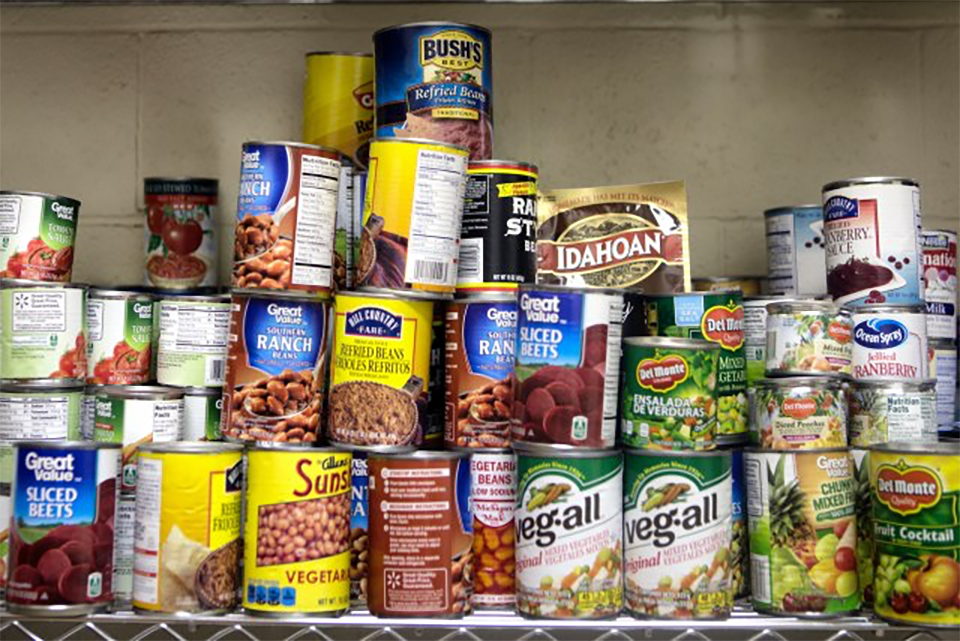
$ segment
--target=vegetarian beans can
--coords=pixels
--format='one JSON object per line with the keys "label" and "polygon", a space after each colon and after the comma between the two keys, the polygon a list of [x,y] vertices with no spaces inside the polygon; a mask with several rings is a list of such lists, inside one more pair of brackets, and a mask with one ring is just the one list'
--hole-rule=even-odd
{"label": "vegetarian beans can", "polygon": [[231,611],[239,604],[240,591],[241,525],[243,476],[242,446],[237,443],[149,443],[141,447],[138,471],[133,592],[133,607],[139,611],[167,613],[215,613]]}
{"label": "vegetarian beans can", "polygon": [[556,619],[599,619],[616,617],[623,605],[623,557],[622,546],[623,524],[623,455],[617,451],[517,443],[516,447],[518,484],[516,509],[517,609],[522,617]]}
{"label": "vegetarian beans can", "polygon": [[71,617],[88,614],[103,609],[113,601],[112,568],[114,560],[114,516],[118,490],[119,448],[115,446],[70,441],[58,443],[38,441],[19,441],[15,447],[15,468],[12,489],[13,507],[10,522],[10,542],[6,597],[8,609],[13,613]]}
{"label": "vegetarian beans can", "polygon": [[464,453],[419,451],[407,454],[370,453],[368,458],[370,553],[368,608],[375,616],[453,618],[468,614],[473,583],[473,539],[470,494],[471,475],[468,459]]}
{"label": "vegetarian beans can", "polygon": [[612,447],[615,443],[623,301],[622,293],[611,290],[576,291],[556,286],[524,285],[520,289],[515,371],[517,380],[514,397],[513,440],[593,447]]}
{"label": "vegetarian beans can", "polygon": [[471,505],[473,513],[473,543],[474,571],[472,605],[474,609],[514,609],[516,600],[515,511],[517,485],[516,458],[511,450],[473,451],[470,458],[471,480]]}
{"label": "vegetarian beans can", "polygon": [[927,330],[930,338],[956,340],[957,333],[957,233],[945,230],[921,230],[920,243],[923,256],[923,274],[925,309],[927,316]]}
{"label": "vegetarian beans can", "polygon": [[83,380],[87,374],[85,308],[86,286],[74,284],[52,284],[22,280],[0,279],[0,379],[31,379],[58,378]]}
{"label": "vegetarian beans can", "polygon": [[772,303],[767,306],[766,343],[766,376],[848,375],[852,372],[853,332],[853,323],[850,311],[827,302],[807,300]]}
{"label": "vegetarian beans can", "polygon": [[729,451],[681,454],[640,450],[626,450],[624,467],[624,546],[623,557],[626,611],[637,618],[690,619],[714,619],[729,617],[733,606],[731,551],[732,537],[732,458]]}
{"label": "vegetarian beans can", "polygon": [[958,357],[957,342],[947,340],[932,340],[930,344],[930,352],[932,356],[929,369],[931,377],[936,378],[936,422],[941,430],[953,423],[956,417],[957,407],[957,389]]}
{"label": "vegetarian beans can", "polygon": [[323,615],[338,616],[348,609],[350,597],[350,549],[351,454],[326,448],[305,449],[286,444],[250,448],[247,455],[246,523],[245,527],[243,605],[246,611],[257,616]]}
{"label": "vegetarian beans can", "polygon": [[956,628],[960,625],[960,506],[960,443],[935,444],[887,444],[870,447],[869,463],[875,528],[876,559],[874,585],[874,610],[877,615],[892,622]]}
{"label": "vegetarian beans can", "polygon": [[303,140],[309,144],[323,146],[338,150],[361,166],[365,166],[368,158],[369,141],[373,133],[374,107],[373,74],[373,57],[370,53],[321,52],[306,53],[306,75],[304,85]]}
{"label": "vegetarian beans can", "polygon": [[754,406],[754,419],[751,423],[751,440],[754,445],[775,450],[797,450],[842,447],[847,445],[847,394],[839,380],[809,377],[792,377],[759,381],[755,389]]}
{"label": "vegetarian beans can", "polygon": [[369,521],[368,464],[366,452],[354,452],[352,458],[350,524],[350,606],[355,607],[365,606],[367,602],[370,546]]}
{"label": "vegetarian beans can", "polygon": [[298,290],[330,295],[333,285],[335,225],[338,201],[341,156],[339,152],[317,146],[285,142],[248,142],[243,145],[240,183],[236,220],[232,287],[249,289]]}
{"label": "vegetarian beans can", "polygon": [[920,192],[918,182],[905,178],[874,177],[846,180],[829,183],[823,187],[824,241],[827,275],[827,291],[837,304],[857,306],[885,304],[914,305],[923,304],[922,259],[918,235],[921,225]]}
{"label": "vegetarian beans can", "polygon": [[823,208],[818,204],[780,207],[764,211],[766,231],[768,274],[768,293],[772,295],[784,295],[816,298],[827,295],[825,259],[823,239]]}
{"label": "vegetarian beans can", "polygon": [[857,308],[853,314],[852,375],[855,380],[887,380],[893,378],[921,380],[929,376],[929,362],[927,332],[927,321],[923,306],[896,306],[876,305],[868,308]]}
{"label": "vegetarian beans can", "polygon": [[183,417],[183,426],[181,440],[188,441],[217,441],[222,440],[221,421],[223,398],[221,390],[214,388],[184,388],[183,393],[184,408]]}
{"label": "vegetarian beans can", "polygon": [[215,230],[218,208],[218,180],[209,178],[153,178],[144,179],[144,202],[146,209],[145,240],[145,284],[169,290],[188,290],[199,287],[209,287],[217,285],[217,239]]}
{"label": "vegetarian beans can", "polygon": [[747,450],[745,464],[751,563],[752,603],[757,612],[779,615],[820,617],[848,615],[860,607],[856,553],[857,539],[854,463],[849,451],[843,448],[791,452]]}
{"label": "vegetarian beans can", "polygon": [[231,310],[229,299],[221,295],[199,295],[193,296],[164,297],[159,304],[159,327],[157,380],[160,384],[184,387],[218,387],[224,384]]}
{"label": "vegetarian beans can", "polygon": [[445,317],[445,433],[444,440],[447,447],[500,448],[509,446],[515,381],[514,371],[517,319],[517,303],[514,294],[481,295],[447,303]]}
{"label": "vegetarian beans can", "polygon": [[23,279],[33,281],[70,282],[72,275],[74,244],[80,206],[80,202],[71,198],[49,194],[17,191],[0,191],[0,278]]}
{"label": "vegetarian beans can", "polygon": [[886,381],[856,381],[849,387],[849,426],[850,442],[853,447],[863,448],[889,442],[936,443],[938,436],[936,418],[936,381],[890,380]]}
{"label": "vegetarian beans can", "polygon": [[235,292],[230,305],[229,342],[220,429],[227,440],[313,443],[319,440],[329,339],[330,303],[316,297],[302,296],[250,294]]}
{"label": "vegetarian beans can", "polygon": [[148,383],[151,379],[152,338],[154,299],[150,294],[115,290],[89,289],[87,298],[86,319],[88,336],[86,383],[93,385],[127,385]]}
{"label": "vegetarian beans can", "polygon": [[455,290],[467,167],[467,152],[464,148],[430,140],[377,138],[372,142],[364,205],[363,226],[359,233],[360,248],[357,265],[357,284],[359,288],[405,291],[413,295],[431,298],[449,298]]}

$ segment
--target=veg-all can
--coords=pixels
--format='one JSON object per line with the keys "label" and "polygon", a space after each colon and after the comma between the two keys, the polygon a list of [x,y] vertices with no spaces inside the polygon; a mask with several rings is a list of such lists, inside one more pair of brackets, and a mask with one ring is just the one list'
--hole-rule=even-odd
{"label": "veg-all can", "polygon": [[731,466],[732,488],[732,532],[729,563],[731,591],[735,600],[749,596],[750,580],[749,533],[747,519],[746,486],[744,474],[744,452],[742,448],[734,447],[730,449],[732,461]]}
{"label": "veg-all can", "polygon": [[354,177],[355,167],[351,161],[343,158],[340,171],[334,245],[334,262],[333,283],[335,291],[343,291],[353,289],[355,272],[354,261],[354,246],[356,242],[356,230],[353,223],[353,213],[355,193]]}
{"label": "veg-all can", "polygon": [[868,308],[857,308],[853,314],[852,375],[855,380],[888,380],[892,378],[902,378],[920,380],[927,378],[929,371],[929,361],[926,316],[923,306],[896,306],[876,305]]}
{"label": "veg-all can", "polygon": [[855,493],[857,540],[856,552],[859,583],[863,608],[872,608],[874,597],[874,557],[875,553],[874,530],[872,506],[872,493],[870,479],[869,451],[865,449],[850,448],[855,468]]}
{"label": "veg-all can", "polygon": [[767,305],[776,302],[783,302],[785,298],[773,296],[759,296],[744,299],[743,307],[744,311],[743,323],[744,331],[744,353],[747,385],[751,386],[761,379],[765,377],[766,361],[766,339]]}
{"label": "veg-all can", "polygon": [[159,304],[159,327],[157,380],[160,384],[184,387],[218,387],[224,384],[231,306],[228,297],[220,295],[190,296],[164,297]]}
{"label": "veg-all can", "polygon": [[886,381],[855,381],[848,390],[850,444],[854,447],[862,448],[889,442],[935,443],[938,437],[936,419],[936,383],[932,380],[923,381],[905,380],[890,380]]}
{"label": "veg-all can", "polygon": [[817,298],[827,294],[825,259],[823,240],[823,208],[819,205],[801,205],[775,208],[765,211],[768,276],[767,285],[769,294]]}
{"label": "veg-all can", "polygon": [[751,423],[751,442],[765,449],[786,450],[815,449],[847,446],[847,397],[840,381],[835,379],[806,377],[765,379],[756,384],[754,400],[754,419]]}
{"label": "veg-all can", "polygon": [[354,452],[352,456],[351,476],[350,557],[350,606],[361,607],[366,605],[368,589],[369,549],[370,536],[369,527],[368,460],[365,452]]}
{"label": "veg-all can", "polygon": [[367,53],[311,52],[306,55],[306,75],[304,85],[303,138],[306,143],[336,149],[363,167],[367,163],[369,141],[373,133],[374,107],[373,76],[373,56]]}
{"label": "veg-all can", "polygon": [[945,340],[931,340],[930,345],[931,359],[929,369],[931,377],[936,379],[936,423],[941,430],[946,426],[950,426],[956,419],[955,413],[957,412],[958,352],[956,342]]}
{"label": "veg-all can", "polygon": [[74,246],[80,202],[71,198],[49,194],[17,191],[0,191],[0,277],[36,281],[71,282]]}
{"label": "veg-all can", "polygon": [[466,149],[443,143],[414,139],[406,140],[377,138],[372,142],[364,205],[362,230],[358,230],[360,247],[357,264],[357,286],[361,288],[408,291],[412,294],[432,298],[448,298],[455,291],[462,217],[466,184],[467,154]]}
{"label": "veg-all can", "polygon": [[827,302],[805,300],[772,303],[767,306],[766,376],[847,375],[851,374],[853,326],[850,311]]}
{"label": "veg-all can", "polygon": [[243,478],[242,446],[235,443],[149,443],[141,447],[138,469],[133,596],[133,608],[143,611],[169,613],[214,613],[231,611],[240,601],[241,518]]}
{"label": "veg-all can", "polygon": [[217,241],[215,227],[218,209],[218,180],[209,178],[145,178],[144,183],[144,202],[146,209],[145,234],[145,284],[169,290],[187,290],[199,287],[211,287],[217,285]]}
{"label": "veg-all can", "polygon": [[722,291],[732,289],[739,289],[745,297],[756,297],[766,292],[766,277],[758,276],[723,276],[719,277],[692,278],[692,291]]}
{"label": "veg-all can", "polygon": [[118,490],[119,448],[115,446],[70,441],[59,443],[36,441],[19,441],[15,447],[15,468],[12,488],[13,508],[10,523],[10,542],[6,597],[8,609],[14,613],[72,617],[91,613],[104,608],[113,600],[112,583],[112,567],[114,556],[114,515]]}
{"label": "veg-all can", "polygon": [[641,618],[686,619],[714,619],[728,617],[733,607],[731,552],[732,525],[732,496],[731,453],[727,451],[694,454],[629,450],[625,451],[624,474],[624,561],[625,608],[631,615]]}
{"label": "veg-all can", "polygon": [[333,289],[334,246],[341,160],[340,152],[317,146],[285,142],[247,142],[243,147],[234,244],[233,287],[250,289],[297,290],[329,295]]}
{"label": "veg-all can", "polygon": [[183,393],[184,408],[183,417],[183,426],[181,440],[188,441],[217,441],[222,440],[221,421],[223,398],[221,390],[214,388],[184,388]]}
{"label": "veg-all can", "polygon": [[516,600],[516,588],[515,527],[514,512],[516,504],[517,478],[517,462],[514,453],[507,449],[472,452],[470,460],[471,477],[471,505],[473,513],[473,537],[474,573],[472,603],[474,609],[514,609]]}
{"label": "veg-all can", "polygon": [[148,383],[151,379],[150,365],[152,356],[153,297],[145,293],[99,289],[90,289],[87,296],[86,319],[88,336],[87,349],[87,368],[86,383],[93,385],[113,384],[124,385]]}
{"label": "veg-all can", "polygon": [[323,615],[336,616],[344,613],[349,605],[351,454],[324,448],[303,449],[293,445],[272,445],[251,448],[247,454],[246,523],[245,527],[243,605],[246,611],[257,616]]}
{"label": "veg-all can", "polygon": [[957,333],[957,233],[945,230],[921,230],[920,241],[923,257],[923,276],[928,335],[932,339],[943,339],[956,340]]}
{"label": "veg-all can", "polygon": [[112,583],[114,595],[113,610],[130,608],[132,601],[134,553],[134,541],[136,506],[136,500],[135,495],[119,492],[117,496],[116,508],[113,521],[114,533],[114,549]]}

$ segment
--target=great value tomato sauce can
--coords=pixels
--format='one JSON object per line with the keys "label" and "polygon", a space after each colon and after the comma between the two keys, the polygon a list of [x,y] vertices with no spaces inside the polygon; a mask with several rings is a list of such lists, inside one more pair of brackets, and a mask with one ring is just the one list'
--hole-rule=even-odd
{"label": "great value tomato sauce can", "polygon": [[172,178],[153,177],[144,179],[144,203],[146,208],[145,235],[145,284],[167,289],[180,290],[217,285],[217,241],[215,227],[218,209],[218,180],[209,178]]}
{"label": "great value tomato sauce can", "polygon": [[151,380],[152,336],[153,327],[154,297],[146,293],[101,289],[91,289],[88,293],[86,311],[88,338],[86,383],[93,385],[117,384],[126,385],[147,383]]}
{"label": "great value tomato sauce can", "polygon": [[80,202],[71,198],[49,194],[17,191],[0,191],[0,277],[40,281],[71,282],[75,238]]}
{"label": "great value tomato sauce can", "polygon": [[159,332],[157,344],[157,381],[161,384],[182,387],[220,387],[224,382],[230,319],[230,304],[228,296],[218,295],[170,296],[162,298],[159,305]]}

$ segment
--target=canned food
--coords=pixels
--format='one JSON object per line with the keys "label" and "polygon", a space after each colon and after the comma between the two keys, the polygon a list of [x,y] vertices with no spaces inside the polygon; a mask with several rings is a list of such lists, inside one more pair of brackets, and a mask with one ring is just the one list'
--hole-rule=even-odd
{"label": "canned food", "polygon": [[731,591],[735,600],[749,596],[750,585],[749,581],[750,573],[749,535],[747,519],[746,488],[744,474],[744,453],[742,448],[731,448],[732,460],[731,470],[732,484],[732,532],[729,563]]}
{"label": "canned food", "polygon": [[151,372],[153,317],[153,297],[149,294],[133,292],[92,288],[87,292],[86,321],[88,335],[86,383],[93,385],[113,384],[124,385],[147,383],[151,380]]}
{"label": "canned food", "polygon": [[208,287],[217,285],[217,240],[215,226],[218,209],[218,180],[209,178],[145,178],[144,183],[144,203],[146,208],[145,241],[145,284],[171,290],[187,290],[199,287]]}
{"label": "canned food", "polygon": [[352,175],[353,191],[352,214],[351,227],[353,235],[353,240],[351,249],[352,257],[351,263],[353,272],[349,277],[352,286],[355,286],[357,281],[357,267],[359,264],[360,242],[359,236],[362,230],[366,189],[368,172],[358,170]]}
{"label": "canned food", "polygon": [[893,378],[921,380],[929,375],[929,363],[926,316],[923,306],[896,306],[876,305],[868,308],[857,308],[853,314],[852,375],[855,380],[887,380]]}
{"label": "canned food", "polygon": [[0,602],[3,602],[7,582],[9,553],[10,547],[10,533],[12,510],[12,498],[10,495],[10,485],[5,486],[0,486]]}
{"label": "canned food", "polygon": [[434,298],[448,297],[455,291],[468,155],[465,149],[444,143],[413,139],[406,140],[377,138],[371,143],[370,154],[371,161],[367,180],[357,271],[357,287],[408,291],[415,295]]}
{"label": "canned food", "polygon": [[470,460],[471,478],[471,506],[473,513],[473,543],[474,571],[472,605],[474,609],[514,609],[516,598],[515,574],[516,568],[514,514],[517,488],[516,459],[512,451],[503,449],[472,452]]}
{"label": "canned food", "polygon": [[215,388],[184,388],[183,393],[183,399],[184,403],[182,435],[181,440],[188,441],[222,441],[221,418],[223,403],[222,390]]}
{"label": "canned food", "polygon": [[375,123],[377,137],[420,138],[448,142],[468,149],[472,160],[491,158],[493,145],[492,72],[491,35],[487,29],[478,26],[444,22],[423,22],[380,29],[373,35],[374,50],[376,114]]}
{"label": "canned food", "polygon": [[862,449],[851,449],[855,470],[855,489],[857,540],[856,550],[859,586],[863,608],[871,608],[874,600],[874,558],[875,552],[872,495],[870,480],[869,451]]}
{"label": "canned food", "polygon": [[468,458],[463,453],[419,451],[407,454],[371,453],[368,457],[370,549],[368,608],[375,616],[410,617],[460,617],[469,611],[473,573],[473,539],[470,503],[470,471]]}
{"label": "canned food", "polygon": [[368,464],[366,453],[359,451],[353,453],[351,468],[351,479],[352,483],[351,496],[350,537],[350,606],[361,607],[367,604],[369,559],[369,521]]}
{"label": "canned food", "polygon": [[957,392],[958,352],[956,342],[944,340],[932,340],[930,344],[930,352],[932,356],[929,367],[931,377],[936,378],[936,422],[940,429],[951,426],[955,419],[955,413],[957,409]]}
{"label": "canned food", "polygon": [[85,311],[86,286],[74,284],[52,284],[22,280],[1,279],[0,284],[0,379],[24,379],[65,378],[83,380],[87,374]]}
{"label": "canned food", "polygon": [[768,293],[774,295],[785,295],[816,298],[827,295],[824,243],[823,208],[818,204],[781,207],[765,211],[766,238],[768,273]]}
{"label": "canned food", "polygon": [[849,411],[850,441],[852,446],[861,448],[893,441],[900,442],[936,442],[938,437],[935,411],[936,405],[936,381],[890,380],[886,381],[855,381],[849,388]]}
{"label": "canned food", "polygon": [[925,309],[927,317],[927,330],[930,338],[955,340],[957,336],[957,233],[945,230],[921,230],[920,241],[923,258],[923,274]]}
{"label": "canned food", "polygon": [[784,297],[768,296],[744,298],[743,306],[744,310],[743,322],[744,332],[744,353],[747,385],[750,386],[765,377],[766,359],[766,340],[767,304],[785,301]]}
{"label": "canned food", "polygon": [[788,450],[842,447],[847,445],[847,406],[846,395],[839,380],[808,377],[765,379],[759,382],[755,389],[754,419],[751,423],[751,443],[766,449]]}
{"label": "canned food", "polygon": [[853,322],[849,311],[826,302],[804,300],[800,301],[786,301],[767,305],[766,346],[766,376],[818,375],[851,374]]}
{"label": "canned food", "polygon": [[634,617],[664,619],[713,619],[729,617],[733,606],[731,551],[732,535],[732,498],[731,455],[729,451],[702,453],[677,453],[629,450],[624,455],[624,542],[623,557],[626,610]]}
{"label": "canned food", "polygon": [[236,221],[232,285],[236,288],[282,290],[299,290],[329,295],[333,285],[335,227],[341,164],[339,152],[317,146],[283,142],[244,142]]}
{"label": "canned food", "polygon": [[762,294],[766,291],[766,284],[767,278],[759,276],[723,276],[719,277],[712,277],[692,278],[692,285],[693,291],[722,291],[732,289],[738,289],[742,292],[743,296],[758,296]]}
{"label": "canned food", "polygon": [[340,170],[334,244],[334,262],[333,283],[335,291],[342,291],[352,289],[354,285],[353,247],[356,242],[355,236],[356,232],[353,223],[353,201],[355,197],[353,175],[355,171],[353,163],[343,158]]}
{"label": "canned food", "polygon": [[517,324],[517,303],[514,294],[490,294],[447,303],[445,341],[445,428],[445,442],[448,447],[501,448],[509,445],[515,381],[514,368]]}
{"label": "canned food", "polygon": [[12,490],[13,505],[10,529],[9,570],[6,593],[7,607],[12,613],[72,617],[91,613],[103,609],[113,600],[112,583],[112,567],[114,559],[114,516],[118,490],[119,450],[117,446],[70,441],[58,443],[39,441],[18,441],[14,448],[15,463]]}
{"label": "canned food", "polygon": [[130,608],[132,601],[134,553],[134,540],[136,507],[135,495],[119,492],[116,499],[116,507],[113,521],[114,533],[114,549],[112,583],[114,595],[113,610]]}
{"label": "canned food", "polygon": [[220,295],[162,297],[159,307],[159,326],[157,380],[160,384],[182,387],[218,387],[224,384],[231,306],[228,297]]}
{"label": "canned food", "polygon": [[105,386],[99,385],[87,385],[84,389],[84,394],[81,401],[80,422],[80,437],[76,440],[92,441],[95,427],[96,405],[96,395]]}
{"label": "canned food", "polygon": [[141,446],[138,473],[133,591],[133,607],[138,610],[167,613],[214,613],[230,611],[239,604],[241,544],[241,505],[243,482],[242,446],[238,444],[193,442],[189,443],[152,443]]}
{"label": "canned food", "polygon": [[444,437],[445,405],[445,323],[446,301],[436,301],[433,306],[433,312],[431,324],[431,335],[429,381],[427,388],[426,419],[423,440],[423,449],[441,449]]}
{"label": "canned food", "polygon": [[71,282],[74,246],[80,202],[71,198],[49,194],[18,191],[0,191],[0,271],[0,278],[22,279],[33,281]]}
{"label": "canned food", "polygon": [[304,84],[303,139],[307,143],[336,149],[364,167],[367,163],[369,141],[373,133],[374,107],[373,76],[373,56],[365,53],[311,52],[306,55],[306,76]]}
{"label": "canned food", "polygon": [[247,452],[247,476],[243,603],[246,611],[257,616],[320,615],[337,616],[345,612],[349,605],[351,454],[325,448],[305,449],[289,445],[273,445],[269,447],[254,447]]}
{"label": "canned food", "polygon": [[923,303],[920,244],[918,238],[921,225],[920,194],[918,182],[905,178],[871,177],[832,182],[823,187],[824,241],[827,276],[827,291],[836,303],[857,306],[880,304],[916,305]]}

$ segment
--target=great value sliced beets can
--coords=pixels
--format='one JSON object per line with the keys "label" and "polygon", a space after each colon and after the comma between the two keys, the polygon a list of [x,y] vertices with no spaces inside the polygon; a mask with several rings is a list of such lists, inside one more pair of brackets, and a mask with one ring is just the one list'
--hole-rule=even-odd
{"label": "great value sliced beets can", "polygon": [[71,282],[75,238],[80,202],[71,198],[49,194],[17,191],[0,191],[0,278],[10,278],[37,281]]}
{"label": "great value sliced beets can", "polygon": [[922,230],[920,237],[923,259],[924,296],[926,308],[928,333],[930,338],[955,340],[957,335],[956,325],[957,317],[957,233],[945,230]]}
{"label": "great value sliced beets can", "polygon": [[764,212],[766,229],[768,271],[767,292],[772,295],[784,295],[816,298],[826,295],[826,276],[823,240],[823,210],[821,205],[800,205],[771,209]]}
{"label": "great value sliced beets can", "polygon": [[919,380],[927,378],[929,374],[929,362],[926,315],[923,306],[906,306],[878,305],[856,309],[853,314],[852,375],[855,380],[885,380],[896,378]]}

